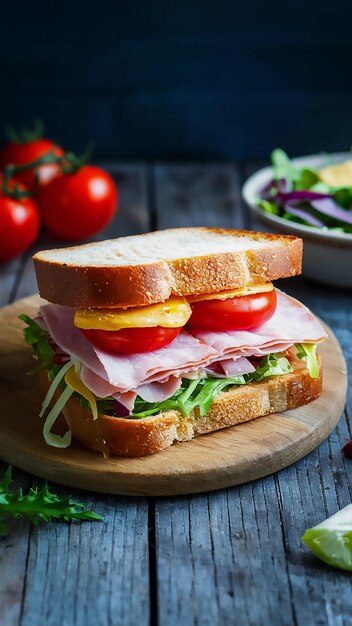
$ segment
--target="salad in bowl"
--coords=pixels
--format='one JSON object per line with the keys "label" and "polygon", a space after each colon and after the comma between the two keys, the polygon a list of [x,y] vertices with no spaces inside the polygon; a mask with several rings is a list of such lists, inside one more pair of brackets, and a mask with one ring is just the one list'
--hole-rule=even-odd
{"label": "salad in bowl", "polygon": [[270,232],[290,234],[302,237],[304,241],[303,272],[306,277],[337,287],[352,288],[352,152],[328,154],[325,153],[292,159],[281,149],[275,149],[271,155],[272,165],[255,172],[245,183],[242,190],[244,199],[251,211],[255,224],[255,228]]}
{"label": "salad in bowl", "polygon": [[319,168],[292,162],[283,150],[275,149],[271,156],[273,177],[259,190],[257,204],[262,210],[276,216],[316,228],[325,228],[333,232],[346,233],[352,233],[352,157],[341,163],[335,163],[326,155],[326,164]]}

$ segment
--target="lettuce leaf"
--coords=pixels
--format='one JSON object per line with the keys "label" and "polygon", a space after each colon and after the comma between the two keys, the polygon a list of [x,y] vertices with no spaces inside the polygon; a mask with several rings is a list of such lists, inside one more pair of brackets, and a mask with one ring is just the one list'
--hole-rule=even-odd
{"label": "lettuce leaf", "polygon": [[312,378],[319,378],[319,370],[316,356],[316,352],[317,344],[300,343],[295,345],[297,349],[297,357],[300,359],[304,359],[307,363],[307,367]]}
{"label": "lettuce leaf", "polygon": [[273,170],[274,178],[276,180],[284,179],[291,183],[295,182],[300,176],[300,172],[294,165],[286,153],[281,149],[279,148],[274,150],[271,154],[271,158]]}
{"label": "lettuce leaf", "polygon": [[257,205],[261,208],[267,213],[278,216],[280,215],[280,209],[279,205],[274,202],[269,202],[268,200],[262,199],[258,199],[257,201]]}
{"label": "lettuce leaf", "polygon": [[137,396],[131,417],[144,417],[157,414],[162,411],[177,410],[185,417],[189,415],[197,407],[201,416],[205,416],[207,413],[211,404],[220,393],[230,387],[238,385],[243,385],[252,382],[258,382],[268,377],[286,374],[293,370],[289,362],[281,353],[266,355],[259,363],[256,368],[255,372],[236,377],[222,378],[223,379],[209,377],[193,380],[182,379],[182,383],[180,389],[170,398],[162,402],[154,403],[147,403]]}
{"label": "lettuce leaf", "polygon": [[235,385],[241,385],[246,383],[245,376],[238,376],[229,378],[204,378],[193,380],[183,379],[180,389],[170,398],[164,401],[156,403],[147,403],[137,396],[131,417],[144,417],[158,413],[162,411],[177,410],[185,417],[189,415],[197,406],[201,416],[205,416],[210,406],[218,394],[227,387]]}
{"label": "lettuce leaf", "polygon": [[53,361],[54,351],[49,344],[47,339],[49,334],[43,329],[33,320],[28,316],[22,313],[18,318],[27,324],[27,327],[23,329],[24,340],[32,347],[33,358],[38,361],[38,365],[27,372],[30,374],[34,374],[44,369],[51,370],[53,366]]}
{"label": "lettuce leaf", "polygon": [[253,381],[259,382],[267,378],[272,376],[283,375],[288,373],[292,371],[292,367],[289,362],[287,358],[282,355],[282,353],[277,353],[275,354],[270,354],[264,357],[260,362],[256,368],[255,372],[249,375]]}

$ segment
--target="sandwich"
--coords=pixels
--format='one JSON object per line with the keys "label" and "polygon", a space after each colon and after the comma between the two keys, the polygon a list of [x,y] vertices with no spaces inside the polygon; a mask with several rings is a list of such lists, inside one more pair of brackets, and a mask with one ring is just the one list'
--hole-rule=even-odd
{"label": "sandwich", "polygon": [[[319,396],[322,390],[322,363],[315,347],[327,336],[321,324],[303,304],[275,288],[272,281],[301,273],[302,240],[295,237],[214,228],[177,228],[65,248],[38,252],[33,257],[40,296],[48,302],[41,306],[35,319],[23,315],[25,338],[32,348],[45,396],[41,412],[44,439],[48,445],[63,448],[70,446],[72,437],[88,448],[104,455],[138,457],[158,452],[177,442],[186,442],[194,437],[239,424],[272,413],[305,405]],[[64,415],[65,427],[58,432],[56,421]]]}

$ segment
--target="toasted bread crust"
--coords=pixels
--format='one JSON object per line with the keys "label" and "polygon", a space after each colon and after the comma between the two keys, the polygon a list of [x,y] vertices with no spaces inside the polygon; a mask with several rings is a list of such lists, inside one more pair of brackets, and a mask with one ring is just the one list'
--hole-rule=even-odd
{"label": "toasted bread crust", "polygon": [[[177,441],[187,441],[197,436],[235,425],[272,413],[280,412],[306,404],[318,397],[322,391],[322,373],[321,360],[318,355],[319,371],[319,378],[311,379],[308,371],[303,365],[291,373],[271,378],[261,382],[233,388],[226,392],[222,392],[214,401],[205,417],[200,417],[197,411],[185,418],[177,411],[168,411],[155,416],[142,419],[118,418],[99,414],[97,421],[93,421],[90,411],[83,409],[75,398],[71,398],[64,408],[63,412],[74,438],[90,449],[119,456],[138,457],[155,453],[168,447]],[[44,388],[47,388],[48,384],[45,376],[41,381]]]}
{"label": "toasted bread crust", "polygon": [[[92,265],[84,266],[51,262],[45,258],[46,250],[33,256],[40,296],[51,302],[79,308],[140,306],[164,301],[172,295],[195,295],[250,286],[301,273],[302,247],[302,240],[292,236],[274,235],[226,229],[201,229],[215,233],[237,237],[248,235],[253,239],[263,242],[262,246],[253,249],[187,257],[174,260],[164,260],[141,265],[97,266]],[[144,235],[140,235],[140,242],[142,247]],[[270,243],[274,241],[277,245],[273,248]],[[93,244],[87,244],[88,251]],[[67,249],[68,260],[70,248]]]}

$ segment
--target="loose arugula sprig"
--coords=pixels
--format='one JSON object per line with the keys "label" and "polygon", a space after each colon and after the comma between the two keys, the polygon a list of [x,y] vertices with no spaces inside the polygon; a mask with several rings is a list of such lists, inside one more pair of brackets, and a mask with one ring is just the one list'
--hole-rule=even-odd
{"label": "loose arugula sprig", "polygon": [[83,505],[79,503],[72,501],[70,496],[65,498],[60,498],[49,490],[47,484],[41,487],[36,486],[32,486],[27,494],[23,494],[22,488],[12,491],[9,490],[12,480],[12,467],[9,465],[0,484],[0,535],[6,531],[5,517],[10,516],[17,518],[25,517],[34,524],[38,524],[39,520],[43,520],[46,522],[56,519],[67,522],[73,519],[84,520],[103,520],[101,516],[90,510],[84,510]]}

